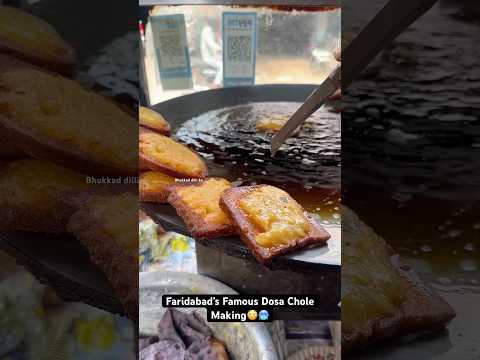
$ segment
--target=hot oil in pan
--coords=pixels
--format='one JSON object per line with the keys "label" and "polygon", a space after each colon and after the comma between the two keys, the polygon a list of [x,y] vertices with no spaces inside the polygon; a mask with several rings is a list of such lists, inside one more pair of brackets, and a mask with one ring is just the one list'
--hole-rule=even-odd
{"label": "hot oil in pan", "polygon": [[320,215],[323,222],[339,223],[340,190],[341,126],[340,115],[323,108],[319,110],[310,117],[300,131],[286,142],[273,158],[270,154],[270,141],[272,134],[256,132],[256,122],[265,119],[291,116],[301,104],[292,102],[264,102],[236,106],[208,112],[186,122],[175,134],[178,139],[198,151],[207,161],[210,176],[217,176],[226,178],[238,185],[254,184],[258,183],[275,185],[286,190],[310,212]]}

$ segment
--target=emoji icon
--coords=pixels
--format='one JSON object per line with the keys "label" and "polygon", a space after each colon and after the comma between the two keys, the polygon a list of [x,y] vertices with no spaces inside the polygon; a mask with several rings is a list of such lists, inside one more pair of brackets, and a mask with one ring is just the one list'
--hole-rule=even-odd
{"label": "emoji icon", "polygon": [[249,320],[254,321],[257,319],[257,312],[254,310],[250,310],[249,312],[248,310],[247,316]]}
{"label": "emoji icon", "polygon": [[269,318],[269,312],[266,310],[261,310],[259,314],[259,319],[262,321],[267,321]]}

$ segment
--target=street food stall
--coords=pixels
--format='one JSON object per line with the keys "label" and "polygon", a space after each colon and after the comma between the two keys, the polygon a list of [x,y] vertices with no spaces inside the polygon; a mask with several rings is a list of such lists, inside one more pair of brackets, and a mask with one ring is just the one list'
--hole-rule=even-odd
{"label": "street food stall", "polygon": [[[312,346],[322,344],[321,356],[332,356],[329,330],[324,331],[330,321],[339,321],[341,296],[340,137],[341,130],[338,95],[319,110],[272,156],[269,145],[272,137],[339,63],[334,54],[340,45],[340,7],[332,1],[311,5],[299,2],[288,6],[276,4],[257,6],[251,4],[219,5],[208,2],[171,6],[144,1],[139,26],[141,37],[141,85],[144,102],[140,104],[140,168],[139,193],[142,209],[147,216],[141,223],[140,334],[152,336],[151,330],[161,318],[153,299],[168,292],[164,284],[170,284],[174,293],[178,287],[185,290],[185,280],[197,273],[243,295],[319,295],[322,300],[316,309],[275,309],[276,320],[284,319],[280,330],[268,327],[281,358],[296,351],[302,353]],[[270,209],[278,221],[273,232],[261,231],[251,221],[256,203],[262,211]],[[156,146],[175,147],[170,159],[160,158],[153,150]],[[287,352],[285,330],[290,338],[297,336],[304,340],[291,341]],[[296,223],[305,225],[308,230],[300,235]],[[214,289],[203,288],[204,293],[214,293]],[[170,136],[175,145],[166,140],[161,136]],[[260,234],[268,243],[260,245]],[[155,296],[153,279],[158,279]],[[287,204],[276,203],[281,197]],[[285,244],[281,242],[295,232]],[[308,345],[307,338],[315,339]]]}

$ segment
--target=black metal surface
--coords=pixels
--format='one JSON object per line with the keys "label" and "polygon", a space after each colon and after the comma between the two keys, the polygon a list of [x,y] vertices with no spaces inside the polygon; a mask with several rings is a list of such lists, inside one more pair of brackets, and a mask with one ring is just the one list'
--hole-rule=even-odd
{"label": "black metal surface", "polygon": [[[173,231],[190,237],[190,234],[182,220],[176,213],[173,207],[164,204],[142,203],[141,206],[142,210],[156,222],[162,225],[163,228],[168,231]],[[195,240],[209,244],[215,248],[220,248],[230,255],[239,256],[251,256],[247,248],[243,244],[238,237],[223,237],[212,240]]]}
{"label": "black metal surface", "polygon": [[[332,257],[328,252],[328,245],[324,247],[309,249],[276,258],[269,266],[271,269],[278,268],[305,268],[310,269],[339,271],[341,259]],[[173,231],[187,236],[191,236],[182,219],[177,215],[175,211],[170,205],[149,203],[141,203],[142,210],[163,227],[166,231]],[[205,246],[218,250],[228,255],[252,261],[256,261],[249,250],[238,236],[231,236],[213,239],[197,239],[196,241],[201,243]]]}
{"label": "black metal surface", "polygon": [[169,122],[172,126],[173,131],[177,130],[184,123],[188,120],[209,111],[237,105],[245,104],[251,102],[302,102],[316,89],[317,85],[312,84],[308,85],[261,85],[223,88],[210,90],[196,93],[179,97],[154,105],[153,109],[161,113]]}
{"label": "black metal surface", "polygon": [[[153,106],[155,110],[162,114],[171,124],[174,132],[186,122],[195,117],[213,110],[244,104],[266,102],[303,102],[317,86],[313,85],[258,85],[252,86],[224,88],[205,91],[172,99]],[[189,234],[182,221],[170,206],[158,204],[142,204],[143,209],[164,226],[180,233]],[[340,265],[341,259],[332,260],[327,251],[323,254],[316,249],[304,251],[301,256],[290,255],[279,258],[278,263],[285,262],[294,262],[330,266]],[[249,251],[237,236],[231,238],[208,240],[201,240],[204,245],[219,248],[228,253],[235,256],[251,256]],[[208,162],[209,168],[217,166],[213,162]],[[284,167],[291,160],[284,159]],[[322,256],[325,256],[325,261],[322,261]],[[309,254],[315,251],[313,256]]]}

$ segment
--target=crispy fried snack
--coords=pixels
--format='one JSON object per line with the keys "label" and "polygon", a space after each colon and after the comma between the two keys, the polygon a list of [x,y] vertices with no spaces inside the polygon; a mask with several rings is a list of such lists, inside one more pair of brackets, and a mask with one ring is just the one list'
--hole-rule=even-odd
{"label": "crispy fried snack", "polygon": [[257,121],[256,126],[256,130],[259,132],[271,133],[275,133],[279,131],[285,124],[288,120],[288,117],[284,116],[276,116],[278,117],[263,118]]}
{"label": "crispy fried snack", "polygon": [[124,307],[126,314],[134,321],[138,321],[138,197],[130,193],[123,193],[115,196],[88,196],[80,202],[77,210],[70,219],[67,227],[70,233],[77,237],[87,249],[93,262],[100,268],[109,281],[117,297]]}
{"label": "crispy fried snack", "polygon": [[366,225],[349,209],[343,208],[342,217],[342,353],[347,353],[354,349],[359,348],[391,338],[428,331],[435,331],[443,329],[455,315],[454,310],[438,295],[421,282],[415,274],[410,270],[384,241],[376,235],[374,231]]}
{"label": "crispy fried snack", "polygon": [[151,109],[139,105],[139,121],[140,125],[155,132],[157,132],[163,135],[168,136],[170,135],[171,129],[170,124],[166,121],[162,115]]}
{"label": "crispy fried snack", "polygon": [[75,57],[74,51],[49,24],[39,18],[14,8],[5,6],[0,6],[0,53],[9,54],[18,58],[60,73],[71,74]]}
{"label": "crispy fried snack", "polygon": [[78,84],[65,78],[33,69],[11,69],[13,70],[0,73],[0,130],[5,132],[27,153],[35,157],[49,160],[63,166],[91,175],[136,175],[138,166],[136,140],[138,130],[136,121],[112,103],[101,96],[85,90]]}
{"label": "crispy fried snack", "polygon": [[[15,141],[9,138],[10,135],[5,131],[0,129],[0,139],[2,139],[0,146],[0,157],[26,157],[26,154],[21,149]],[[10,56],[0,54],[0,72],[4,72],[9,70],[14,69],[26,68],[31,69],[32,65],[25,63],[14,58]]]}
{"label": "crispy fried snack", "polygon": [[165,136],[154,133],[143,133],[139,135],[139,160],[141,168],[147,167],[151,170],[161,172],[174,177],[189,178],[205,178],[207,175],[207,168],[203,160],[194,152],[184,145],[177,142]]}
{"label": "crispy fried snack", "polygon": [[324,245],[330,236],[322,227],[314,222],[300,205],[284,191],[275,187],[267,185],[258,185],[233,188],[225,191],[221,197],[220,206],[232,219],[240,236],[258,261],[262,263],[267,263],[277,256],[311,245]]}
{"label": "crispy fried snack", "polygon": [[84,177],[72,171],[44,161],[31,159],[24,159],[9,163],[0,169],[0,231],[14,231],[18,230],[53,233],[65,233],[68,219],[71,214],[66,207],[58,206],[58,194],[65,191],[82,191],[87,189],[87,184]]}
{"label": "crispy fried snack", "polygon": [[148,171],[140,174],[139,183],[139,195],[140,201],[162,203],[166,203],[169,193],[169,186],[175,184],[175,179],[172,177],[158,172]]}
{"label": "crispy fried snack", "polygon": [[219,205],[220,196],[225,190],[230,188],[231,184],[227,180],[219,178],[211,178],[204,181],[190,184],[172,186],[168,201],[176,210],[179,215],[184,221],[193,237],[198,239],[205,238],[214,238],[224,236],[232,235],[236,233],[232,222],[222,210]]}
{"label": "crispy fried snack", "polygon": [[[257,121],[256,126],[256,131],[262,133],[272,134],[276,133],[281,130],[286,123],[290,117],[281,115],[279,116],[275,116],[267,118],[263,118]],[[301,128],[299,128],[294,131],[292,135],[295,136],[300,132]]]}

